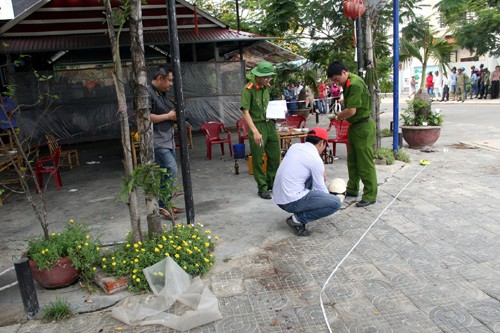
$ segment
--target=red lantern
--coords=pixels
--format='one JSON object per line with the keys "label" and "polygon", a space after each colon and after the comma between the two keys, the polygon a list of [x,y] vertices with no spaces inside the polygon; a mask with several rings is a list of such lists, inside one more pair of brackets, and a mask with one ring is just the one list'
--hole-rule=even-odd
{"label": "red lantern", "polygon": [[352,19],[357,19],[361,16],[362,16],[366,9],[363,0],[345,0],[343,4],[343,11],[345,16]]}

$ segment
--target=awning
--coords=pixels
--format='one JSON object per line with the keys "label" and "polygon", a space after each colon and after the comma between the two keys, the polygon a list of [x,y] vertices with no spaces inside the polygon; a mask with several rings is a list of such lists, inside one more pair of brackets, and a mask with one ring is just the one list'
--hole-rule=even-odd
{"label": "awning", "polygon": [[[267,61],[275,64],[291,62],[293,61],[306,60],[301,56],[296,54],[268,41],[263,41],[265,42],[260,42],[251,46],[245,47],[243,49],[243,57],[248,67],[254,67],[259,63],[263,61]],[[230,60],[239,61],[240,58],[239,51],[234,51],[228,54]]]}
{"label": "awning", "polygon": [[[76,50],[102,48],[110,48],[110,43],[108,35],[103,34],[97,35],[67,35],[34,37],[4,38],[1,50],[6,53],[21,53],[57,51],[66,50]],[[200,29],[198,34],[193,30],[178,30],[180,44],[214,43],[231,42],[253,42],[274,39],[246,32],[227,29]],[[169,39],[168,31],[144,31],[144,41],[146,45],[169,45]],[[119,41],[121,46],[130,46],[130,36],[128,32],[123,32]]]}

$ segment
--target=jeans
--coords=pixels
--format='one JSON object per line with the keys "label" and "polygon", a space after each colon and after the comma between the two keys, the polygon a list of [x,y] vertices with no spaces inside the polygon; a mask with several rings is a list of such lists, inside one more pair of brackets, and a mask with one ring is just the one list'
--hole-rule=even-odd
{"label": "jeans", "polygon": [[[341,201],[339,197],[332,194],[319,191],[311,191],[300,199],[290,203],[277,205],[282,209],[290,213],[293,213],[298,221],[305,224],[333,214],[341,207]],[[306,188],[311,188],[312,182],[311,177],[306,184]]]}
{"label": "jeans", "polygon": [[[162,187],[168,184],[171,192],[177,175],[177,166],[175,149],[163,148],[155,148],[154,151],[155,157],[155,161],[161,168],[165,168],[167,170],[167,174],[164,175],[161,180]],[[165,203],[161,200],[159,200],[159,208],[166,208]]]}
{"label": "jeans", "polygon": [[474,98],[473,97],[474,94],[476,98],[478,94],[478,86],[476,82],[475,84],[471,84],[470,99]]}
{"label": "jeans", "polygon": [[320,99],[319,102],[319,110],[321,114],[327,114],[328,112],[328,103],[326,99]]}
{"label": "jeans", "polygon": [[430,97],[434,97],[434,89],[432,87],[428,87],[427,90],[428,94]]}

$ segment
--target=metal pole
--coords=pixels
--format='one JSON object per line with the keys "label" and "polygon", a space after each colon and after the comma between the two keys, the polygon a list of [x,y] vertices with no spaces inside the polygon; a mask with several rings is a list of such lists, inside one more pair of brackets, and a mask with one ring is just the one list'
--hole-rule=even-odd
{"label": "metal pole", "polygon": [[363,78],[363,70],[364,64],[363,60],[362,41],[361,15],[359,18],[355,20],[356,28],[356,49],[357,55],[358,71],[358,75]]}
{"label": "metal pole", "polygon": [[181,71],[180,56],[178,32],[177,25],[175,7],[175,0],[167,0],[168,28],[169,32],[170,50],[171,55],[173,72],[175,80],[174,83],[174,91],[176,102],[177,121],[179,134],[181,167],[182,172],[184,195],[187,223],[193,225],[195,215],[194,208],[192,184],[191,177],[190,162],[187,143],[185,108],[183,93],[182,73]]}
{"label": "metal pole", "polygon": [[36,291],[29,264],[29,260],[25,257],[14,262],[15,269],[21,295],[24,307],[25,312],[27,315],[28,319],[33,319],[39,311],[39,305],[37,297]]}
{"label": "metal pole", "polygon": [[399,150],[399,0],[393,0],[393,52],[394,56],[393,61],[394,74],[393,81],[393,151],[396,152]]}

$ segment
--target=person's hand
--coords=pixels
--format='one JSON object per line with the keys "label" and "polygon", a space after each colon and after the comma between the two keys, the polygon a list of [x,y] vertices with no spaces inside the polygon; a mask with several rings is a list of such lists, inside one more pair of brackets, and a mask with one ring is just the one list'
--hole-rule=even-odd
{"label": "person's hand", "polygon": [[169,111],[167,115],[168,119],[172,120],[170,121],[175,121],[177,120],[176,111],[177,110],[173,109]]}
{"label": "person's hand", "polygon": [[263,139],[261,134],[258,131],[254,133],[254,139],[255,143],[259,146],[262,146],[263,144]]}

